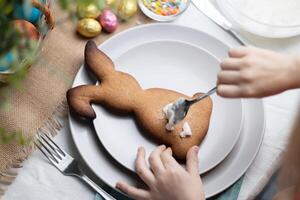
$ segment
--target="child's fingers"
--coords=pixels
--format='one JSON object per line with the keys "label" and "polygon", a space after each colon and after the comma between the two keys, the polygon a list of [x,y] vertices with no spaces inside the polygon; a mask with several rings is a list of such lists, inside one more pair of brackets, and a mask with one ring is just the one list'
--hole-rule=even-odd
{"label": "child's fingers", "polygon": [[166,149],[166,147],[165,145],[161,145],[155,149],[150,155],[149,157],[149,161],[150,167],[154,174],[154,175],[158,175],[164,171],[165,171],[165,168],[161,160],[161,158],[160,156],[162,152]]}
{"label": "child's fingers", "polygon": [[136,161],[136,171],[139,176],[148,186],[155,181],[155,178],[153,174],[149,168],[148,167],[145,160],[145,149],[142,147],[141,146],[138,150]]}
{"label": "child's fingers", "polygon": [[236,84],[240,82],[241,81],[240,76],[240,72],[238,71],[221,71],[218,73],[217,80],[217,85],[224,84]]}
{"label": "child's fingers", "polygon": [[220,65],[222,70],[240,70],[244,65],[243,61],[241,60],[243,59],[231,58],[227,58],[223,60]]}
{"label": "child's fingers", "polygon": [[228,55],[233,58],[240,58],[245,56],[248,55],[251,50],[251,48],[247,47],[246,47],[240,46],[242,47],[233,48],[228,51]]}
{"label": "child's fingers", "polygon": [[241,87],[240,87],[237,85],[226,85],[222,84],[218,86],[217,90],[217,94],[223,97],[232,98],[238,98],[242,96],[243,95],[243,91],[242,91]]}
{"label": "child's fingers", "polygon": [[172,151],[170,147],[168,147],[165,151],[161,153],[161,159],[166,169],[175,168],[181,167],[177,161],[176,161],[172,155]]}
{"label": "child's fingers", "polygon": [[116,188],[120,189],[123,192],[129,196],[133,198],[138,200],[139,199],[149,199],[149,192],[146,192],[148,191],[142,189],[136,188],[124,182],[119,181],[116,185]]}
{"label": "child's fingers", "polygon": [[186,159],[186,167],[188,172],[196,176],[199,175],[199,162],[198,155],[199,147],[197,146],[193,146],[195,147],[190,148],[187,154]]}

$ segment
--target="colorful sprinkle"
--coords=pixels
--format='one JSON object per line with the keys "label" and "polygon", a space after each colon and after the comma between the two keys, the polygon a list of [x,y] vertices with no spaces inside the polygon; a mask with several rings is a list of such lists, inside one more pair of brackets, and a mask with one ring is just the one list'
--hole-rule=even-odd
{"label": "colorful sprinkle", "polygon": [[187,5],[182,5],[186,3],[186,1],[178,0],[143,0],[145,7],[154,13],[158,15],[164,16],[175,15],[179,13],[182,9],[182,7],[184,7]]}

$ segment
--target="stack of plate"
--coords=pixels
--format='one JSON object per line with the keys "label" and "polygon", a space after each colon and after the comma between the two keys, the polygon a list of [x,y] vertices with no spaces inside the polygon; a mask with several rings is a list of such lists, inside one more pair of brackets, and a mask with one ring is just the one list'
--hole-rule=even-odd
{"label": "stack of plate", "polygon": [[285,38],[300,35],[300,18],[298,14],[296,14],[298,11],[300,6],[299,1],[296,0],[287,2],[283,0],[270,1],[268,0],[260,0],[256,1],[250,0],[214,0],[217,4],[220,9],[223,13],[231,22],[244,30],[256,35],[264,37],[273,38]]}
{"label": "stack of plate", "polygon": [[[200,91],[204,92],[215,86],[220,60],[225,59],[229,47],[217,39],[201,31],[181,26],[161,24],[155,24],[137,27],[123,32],[111,38],[98,47],[112,58],[118,70],[130,73],[137,79],[143,88],[161,87],[178,91],[190,95]],[[199,170],[203,179],[206,197],[213,196],[230,186],[247,170],[258,151],[263,137],[264,127],[264,114],[262,100],[225,99],[213,94],[213,109],[208,134],[200,146],[199,156],[200,162]],[[132,116],[120,116],[112,114],[98,105],[93,105],[98,117],[93,122],[94,126],[70,115],[70,126],[74,142],[85,162],[96,175],[113,188],[118,180],[124,180],[132,184],[140,184],[139,180],[134,173],[134,162],[138,146],[144,146],[148,154],[157,146],[142,135],[137,127]],[[96,80],[82,67],[76,76],[73,86],[85,84],[95,84]]]}

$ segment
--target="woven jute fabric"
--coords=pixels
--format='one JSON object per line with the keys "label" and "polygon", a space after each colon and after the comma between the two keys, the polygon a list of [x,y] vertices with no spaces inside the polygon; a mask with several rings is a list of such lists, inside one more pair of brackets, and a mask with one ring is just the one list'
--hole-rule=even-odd
{"label": "woven jute fabric", "polygon": [[[39,57],[35,64],[31,67],[25,79],[22,81],[20,89],[4,85],[0,86],[0,93],[6,92],[9,104],[8,109],[0,110],[0,127],[5,129],[7,132],[20,131],[27,137],[31,137],[40,132],[45,132],[54,136],[61,127],[56,117],[67,112],[67,107],[65,99],[66,91],[70,88],[77,71],[83,63],[83,52],[87,39],[76,34],[76,22],[70,20],[66,11],[62,11],[59,6],[54,3],[52,10],[56,19],[56,24],[54,28],[43,41]],[[19,167],[21,162],[25,160],[33,150],[32,145],[26,146],[22,146],[13,142],[12,144],[0,144],[0,183],[8,184],[12,182],[16,174],[13,169]],[[98,44],[117,33],[123,30],[140,24],[150,22],[139,11],[133,18],[125,22],[120,23],[117,30],[114,34],[101,33],[100,35],[93,39]],[[4,188],[0,186],[0,196]]]}

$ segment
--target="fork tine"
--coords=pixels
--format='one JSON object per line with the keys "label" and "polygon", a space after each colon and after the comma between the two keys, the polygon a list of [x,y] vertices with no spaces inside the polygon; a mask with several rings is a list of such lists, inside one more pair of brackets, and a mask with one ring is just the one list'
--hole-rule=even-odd
{"label": "fork tine", "polygon": [[59,150],[62,155],[63,153],[63,156],[66,156],[66,153],[53,141],[46,133],[45,135],[50,142]]}
{"label": "fork tine", "polygon": [[[49,154],[48,154],[41,148],[39,144],[38,144],[34,141],[35,146],[40,150],[49,161],[55,165],[59,163],[58,162],[54,156],[53,158],[53,156],[49,151],[47,148],[45,148]],[[39,140],[39,142],[43,147],[43,145]]]}
{"label": "fork tine", "polygon": [[56,155],[60,160],[65,156],[61,154],[61,151],[60,153],[58,149],[57,149],[51,144],[50,143],[48,140],[49,139],[44,138],[44,137],[41,133],[40,137],[52,150],[55,155],[56,153]]}
{"label": "fork tine", "polygon": [[53,158],[58,162],[55,163],[58,163],[61,159],[62,161],[62,157],[58,155],[60,154],[57,153],[57,150],[53,150],[53,146],[52,148],[51,145],[49,145],[41,139],[41,135],[40,135],[36,137],[38,138],[37,139],[42,146],[51,156]]}

